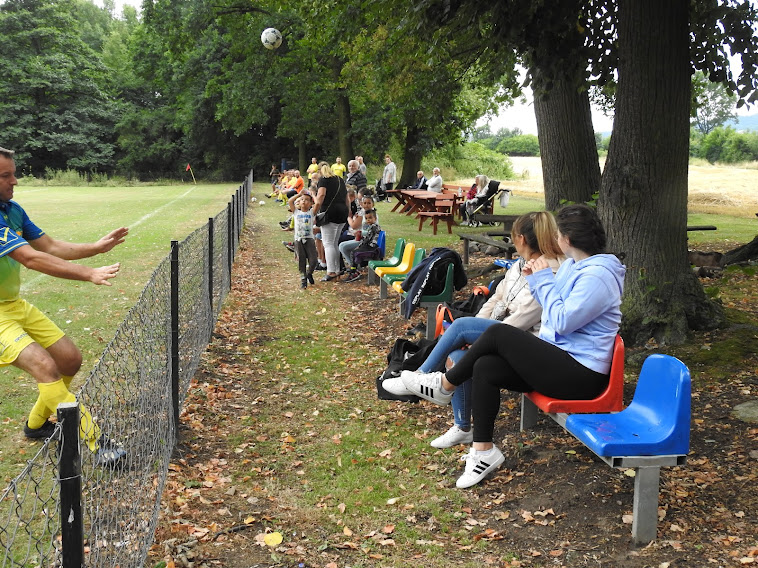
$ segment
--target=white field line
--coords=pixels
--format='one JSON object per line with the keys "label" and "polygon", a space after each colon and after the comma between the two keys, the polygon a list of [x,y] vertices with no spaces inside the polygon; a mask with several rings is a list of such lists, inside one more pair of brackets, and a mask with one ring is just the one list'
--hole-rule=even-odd
{"label": "white field line", "polygon": [[[169,202],[168,202],[142,217],[135,222],[128,225],[130,230],[144,223],[167,207],[169,207],[178,201],[186,197],[186,196],[197,188],[192,187],[180,196]],[[48,277],[48,275],[41,273],[37,273],[35,276],[22,283],[20,291],[23,292],[44,278]]]}

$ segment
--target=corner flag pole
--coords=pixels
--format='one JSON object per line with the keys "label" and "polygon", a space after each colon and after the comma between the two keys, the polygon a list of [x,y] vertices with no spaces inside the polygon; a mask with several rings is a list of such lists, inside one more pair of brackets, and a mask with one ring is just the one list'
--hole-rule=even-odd
{"label": "corner flag pole", "polygon": [[194,184],[197,185],[195,177],[191,167],[189,163],[188,163],[185,171],[190,171],[191,174],[193,179]]}

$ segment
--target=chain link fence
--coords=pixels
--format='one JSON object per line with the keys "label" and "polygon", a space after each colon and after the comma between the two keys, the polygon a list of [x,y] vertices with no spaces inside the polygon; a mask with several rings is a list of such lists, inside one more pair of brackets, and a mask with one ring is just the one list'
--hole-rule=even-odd
{"label": "chain link fence", "polygon": [[[128,313],[77,395],[78,402],[90,411],[103,439],[111,439],[128,452],[118,468],[98,467],[95,456],[83,439],[74,464],[62,463],[60,455],[67,456],[65,440],[76,438],[76,427],[64,438],[60,420],[54,437],[44,443],[37,454],[0,495],[0,548],[3,568],[63,567],[142,568],[157,525],[161,498],[176,437],[179,410],[204,352],[231,284],[231,269],[251,191],[253,176],[251,171],[226,208],[180,243],[172,241],[171,254],[159,263],[136,303]],[[71,495],[67,482],[76,477],[77,495]],[[80,524],[77,537],[70,541],[71,526]],[[81,513],[68,503],[73,499],[81,505]],[[67,508],[61,512],[61,488]]]}

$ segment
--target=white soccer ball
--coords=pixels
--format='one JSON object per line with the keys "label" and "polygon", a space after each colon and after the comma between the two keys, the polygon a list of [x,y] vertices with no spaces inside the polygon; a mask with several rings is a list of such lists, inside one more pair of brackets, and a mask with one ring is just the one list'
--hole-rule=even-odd
{"label": "white soccer ball", "polygon": [[265,205],[265,201],[263,200],[261,200],[257,203],[259,203],[259,206],[261,206]]}
{"label": "white soccer ball", "polygon": [[282,35],[277,29],[273,28],[267,28],[262,32],[261,36],[261,40],[265,48],[270,50],[277,49],[281,45],[282,41]]}

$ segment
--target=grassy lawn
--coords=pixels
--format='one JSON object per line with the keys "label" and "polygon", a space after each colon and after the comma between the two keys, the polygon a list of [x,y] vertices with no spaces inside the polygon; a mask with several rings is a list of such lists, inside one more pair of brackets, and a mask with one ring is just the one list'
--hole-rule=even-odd
{"label": "grassy lawn", "polygon": [[[239,185],[227,184],[148,186],[118,188],[88,187],[37,187],[20,185],[13,198],[24,207],[32,220],[53,238],[75,242],[92,242],[118,226],[130,227],[130,234],[124,243],[106,255],[80,261],[84,265],[97,266],[121,262],[121,271],[110,287],[57,279],[22,268],[22,296],[37,306],[71,337],[82,351],[84,363],[77,380],[83,381],[128,311],[134,304],[159,261],[169,253],[171,240],[181,240],[224,208]],[[0,370],[0,389],[4,394],[0,413],[5,426],[0,442],[0,477],[5,480],[16,474],[17,467],[34,448],[28,448],[26,442],[19,443],[26,414],[36,397],[36,385],[31,377],[12,366]]]}
{"label": "grassy lawn", "polygon": [[[397,315],[396,296],[380,301],[377,290],[361,284],[321,283],[300,292],[296,263],[280,242],[291,237],[276,226],[286,212],[270,202],[250,211],[234,286],[186,406],[182,459],[177,460],[163,502],[164,515],[157,536],[152,566],[169,557],[172,545],[194,527],[217,531],[245,523],[245,530],[224,536],[224,543],[205,537],[194,551],[199,559],[213,559],[226,566],[290,566],[303,557],[313,566],[398,567],[550,566],[554,552],[564,566],[593,566],[618,554],[619,566],[662,566],[670,553],[665,544],[654,544],[637,563],[623,554],[628,549],[629,529],[621,520],[631,503],[630,480],[587,457],[567,435],[550,427],[527,433],[518,432],[518,398],[505,395],[496,436],[508,453],[509,464],[488,483],[466,492],[453,489],[463,447],[437,452],[428,442],[450,425],[450,409],[377,400],[373,380],[386,365],[386,351],[409,324]],[[725,340],[715,335],[699,337],[675,351],[692,368],[701,398],[722,385],[713,370],[722,367],[729,377],[722,388],[732,392],[736,367],[750,369],[742,342],[724,353]],[[675,554],[704,557],[688,512],[693,506],[679,506],[674,495],[686,490],[700,474],[696,464],[677,473],[663,472],[663,496],[669,516],[659,524],[663,543],[677,537],[686,520],[694,530],[682,537],[684,551]],[[428,226],[419,233],[417,220],[390,212],[391,204],[379,203],[379,224],[388,232],[388,249],[400,235],[422,247],[459,246],[459,239],[442,229],[435,238]],[[541,208],[540,199],[516,194],[506,212],[519,213]],[[696,406],[693,440],[711,439],[712,432],[696,430],[713,424],[705,410]],[[278,531],[284,542],[274,549],[253,544],[268,531]],[[697,448],[697,456],[716,460],[721,453]],[[690,223],[721,225],[707,215]],[[547,515],[543,525],[530,519],[536,511]],[[749,228],[737,230],[745,242],[754,236]],[[735,289],[739,282],[723,281],[724,288]],[[753,325],[754,318],[745,313],[745,325]],[[256,186],[254,193],[259,198],[264,186]],[[630,366],[627,381],[638,371]],[[720,352],[728,361],[713,359]]]}

